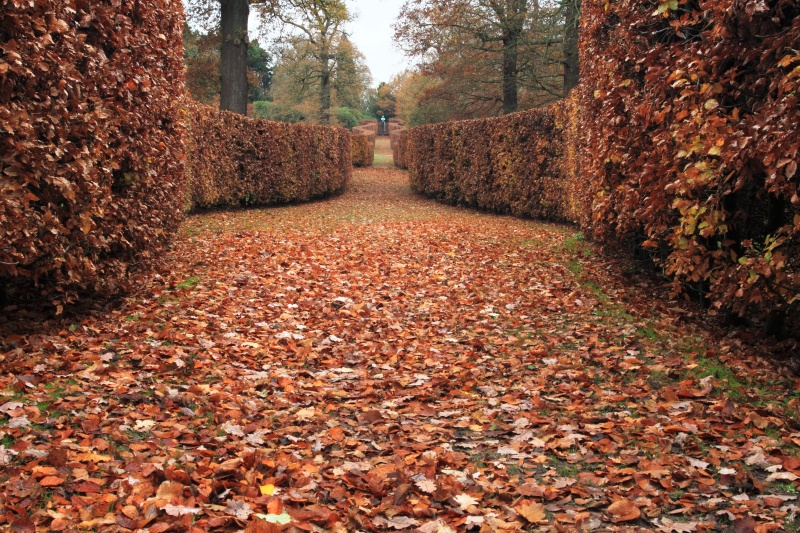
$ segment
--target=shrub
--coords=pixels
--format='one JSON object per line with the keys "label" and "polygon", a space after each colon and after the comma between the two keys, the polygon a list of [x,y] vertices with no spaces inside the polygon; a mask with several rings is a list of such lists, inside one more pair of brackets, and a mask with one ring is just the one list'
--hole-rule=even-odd
{"label": "shrub", "polygon": [[355,127],[359,125],[360,117],[358,111],[347,107],[337,107],[331,109],[331,115],[335,120],[338,125],[351,130]]}
{"label": "shrub", "polygon": [[[412,189],[431,197],[452,204],[475,207],[500,213],[554,220],[568,220],[569,214],[566,184],[561,163],[563,156],[562,130],[556,126],[553,107],[547,107],[491,119],[477,119],[421,126],[411,129],[407,139],[408,164]],[[398,152],[402,152],[402,135],[396,141]],[[404,163],[402,154],[398,154],[397,164]]]}
{"label": "shrub", "polygon": [[352,146],[352,161],[354,167],[367,167],[372,165],[374,161],[375,143],[375,134],[371,133],[357,133],[355,128],[351,138]]}
{"label": "shrub", "polygon": [[343,128],[308,124],[291,124],[250,118],[224,111],[219,111],[191,102],[187,107],[190,141],[187,159],[187,170],[189,186],[188,203],[191,209],[228,206],[257,205],[261,206],[306,201],[331,195],[344,187],[351,173],[351,154],[350,133]]}
{"label": "shrub", "polygon": [[263,119],[281,122],[296,123],[302,122],[307,118],[304,114],[297,110],[292,108],[285,108],[270,101],[257,101],[253,103],[253,117]]}
{"label": "shrub", "polygon": [[0,184],[0,283],[12,298],[45,297],[59,306],[87,289],[107,293],[123,288],[136,270],[150,261],[176,228],[182,215],[183,181],[183,132],[176,98],[183,90],[181,3],[160,0],[142,3],[106,0],[79,2],[53,0],[37,2],[3,2],[0,30]]}
{"label": "shrub", "polygon": [[408,130],[399,128],[390,133],[390,142],[393,154],[394,165],[399,168],[404,169],[408,169]]}
{"label": "shrub", "polygon": [[764,316],[769,312],[785,314],[798,307],[800,296],[800,174],[797,169],[800,142],[798,96],[800,82],[800,6],[794,1],[746,2],[742,0],[716,0],[699,6],[696,2],[662,3],[656,1],[584,2],[582,52],[584,143],[592,150],[585,169],[593,213],[587,232],[599,241],[617,244],[629,241],[646,248],[674,280],[676,289],[688,289],[703,297],[714,307]]}

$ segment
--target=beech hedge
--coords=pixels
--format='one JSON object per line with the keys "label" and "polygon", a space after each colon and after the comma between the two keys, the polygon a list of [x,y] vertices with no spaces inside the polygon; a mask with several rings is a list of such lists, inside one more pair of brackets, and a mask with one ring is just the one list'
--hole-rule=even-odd
{"label": "beech hedge", "polygon": [[183,91],[182,36],[183,13],[180,1],[152,0],[145,2],[121,2],[114,0],[55,0],[28,2],[2,0],[0,23],[0,265],[0,288],[7,298],[45,298],[59,307],[84,290],[113,292],[128,283],[133,272],[150,261],[176,228],[182,215],[183,129],[175,96]]}
{"label": "beech hedge", "polygon": [[715,310],[767,319],[767,325],[781,325],[788,316],[788,333],[800,333],[800,174],[797,169],[800,147],[800,5],[794,0],[751,2],[740,0],[684,1],[587,0],[583,3],[581,45],[582,81],[569,98],[545,108],[497,118],[449,123],[412,128],[408,137],[408,158],[412,184],[418,191],[443,201],[529,217],[576,221],[593,240],[639,253],[646,252],[673,281],[676,292],[683,291],[703,299]]}
{"label": "beech hedge", "polygon": [[428,125],[412,128],[407,139],[408,163],[412,188],[425,195],[450,204],[460,205],[519,216],[555,220],[569,220],[567,193],[562,164],[563,152],[562,128],[556,126],[555,114],[552,106],[495,118],[467,120]]}
{"label": "beech hedge", "polygon": [[393,161],[395,166],[402,169],[408,169],[408,130],[404,128],[396,128],[389,133],[390,139],[390,144],[393,154]]}
{"label": "beech hedge", "polygon": [[591,151],[584,170],[592,209],[587,231],[595,239],[608,243],[631,242],[643,246],[674,280],[676,289],[686,289],[706,299],[713,307],[733,312],[775,316],[795,314],[800,302],[800,174],[797,169],[800,145],[800,5],[794,0],[749,1],[717,0],[706,2],[611,1],[592,0],[583,4],[582,64],[584,143]]}
{"label": "beech hedge", "polygon": [[192,209],[218,207],[261,206],[307,201],[328,196],[341,190],[346,184],[352,171],[351,134],[345,128],[319,125],[286,123],[250,118],[192,103],[187,106],[188,127],[190,140],[187,153],[188,208]]}
{"label": "beech hedge", "polygon": [[377,132],[377,124],[373,121],[365,125],[362,120],[362,125],[354,127],[352,131],[352,162],[354,167],[367,167],[372,165],[374,161],[375,144]]}

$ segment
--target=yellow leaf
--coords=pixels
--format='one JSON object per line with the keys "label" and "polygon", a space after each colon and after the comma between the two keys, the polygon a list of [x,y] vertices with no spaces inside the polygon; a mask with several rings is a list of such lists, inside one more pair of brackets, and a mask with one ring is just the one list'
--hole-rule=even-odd
{"label": "yellow leaf", "polygon": [[713,146],[708,152],[708,154],[713,156],[717,156],[721,155],[721,151],[720,147],[716,146]]}
{"label": "yellow leaf", "polygon": [[272,496],[275,492],[275,486],[272,484],[268,484],[266,485],[260,486],[260,489],[261,495],[266,496]]}

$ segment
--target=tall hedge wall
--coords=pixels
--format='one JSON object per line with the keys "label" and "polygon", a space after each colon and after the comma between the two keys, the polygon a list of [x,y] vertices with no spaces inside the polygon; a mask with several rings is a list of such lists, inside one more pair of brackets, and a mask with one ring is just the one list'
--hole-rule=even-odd
{"label": "tall hedge wall", "polygon": [[187,173],[189,205],[190,209],[229,206],[252,205],[264,206],[290,202],[298,202],[324,197],[342,190],[352,173],[351,135],[345,128],[306,124],[294,124],[254,119],[192,103],[186,108],[190,142],[187,151]]}
{"label": "tall hedge wall", "polygon": [[140,2],[55,0],[28,2],[1,0],[0,5],[0,201],[0,289],[7,295],[45,297],[59,305],[83,289],[111,291],[121,286],[136,267],[148,261],[178,225],[182,212],[183,132],[175,95],[182,93],[182,3],[163,0]]}
{"label": "tall hedge wall", "polygon": [[414,190],[444,202],[526,217],[565,220],[569,219],[566,183],[562,166],[563,148],[562,128],[557,127],[553,107],[547,107],[509,115],[499,118],[458,121],[416,127],[410,130],[407,147],[411,186]]}
{"label": "tall hedge wall", "polygon": [[354,167],[367,167],[372,165],[374,160],[377,125],[373,120],[371,123],[352,128],[352,163]]}
{"label": "tall hedge wall", "polygon": [[441,200],[525,216],[579,222],[588,235],[601,242],[647,250],[674,281],[676,289],[702,297],[715,308],[769,318],[789,317],[789,327],[800,328],[800,206],[799,189],[800,109],[797,104],[800,79],[800,5],[792,0],[757,2],[738,0],[693,1],[583,0],[581,43],[582,81],[569,98],[547,108],[497,118],[411,128],[407,147],[412,184],[417,190]]}
{"label": "tall hedge wall", "polygon": [[797,170],[800,144],[800,4],[793,0],[764,1],[717,0],[700,4],[694,2],[612,1],[584,1],[582,49],[584,95],[582,115],[592,153],[584,170],[592,197],[591,235],[603,242],[619,242],[626,239],[642,244],[660,261],[678,285],[705,295],[714,306],[740,312],[749,309],[761,314],[797,309],[800,296],[800,174]]}
{"label": "tall hedge wall", "polygon": [[389,134],[390,138],[390,143],[393,154],[393,161],[395,166],[402,169],[408,169],[408,159],[407,155],[408,149],[408,130],[404,128],[396,128]]}

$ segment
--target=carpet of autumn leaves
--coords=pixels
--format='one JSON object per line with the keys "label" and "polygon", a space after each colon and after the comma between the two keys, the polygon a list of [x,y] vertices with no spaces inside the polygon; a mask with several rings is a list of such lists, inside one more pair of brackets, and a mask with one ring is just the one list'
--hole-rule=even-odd
{"label": "carpet of autumn leaves", "polygon": [[697,324],[692,310],[661,297],[661,291],[596,251],[571,228],[476,213],[438,205],[410,194],[405,173],[381,166],[357,171],[346,193],[329,201],[283,208],[215,212],[190,217],[158,273],[142,283],[140,290],[113,308],[88,310],[55,320],[38,317],[33,311],[8,309],[0,322],[0,527],[12,531],[395,531],[716,531],[761,532],[797,529],[800,436],[798,386],[791,374],[765,359],[739,335],[721,335]]}

